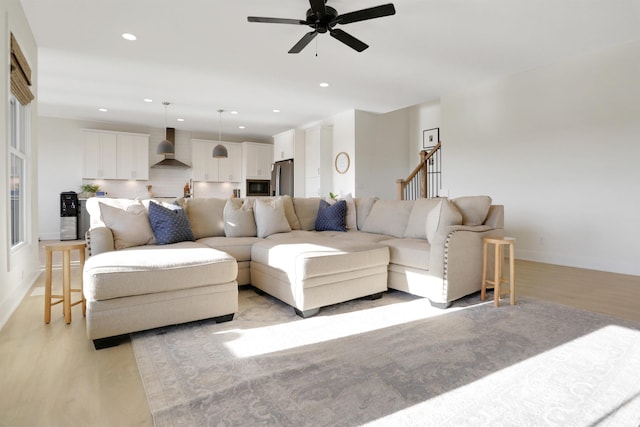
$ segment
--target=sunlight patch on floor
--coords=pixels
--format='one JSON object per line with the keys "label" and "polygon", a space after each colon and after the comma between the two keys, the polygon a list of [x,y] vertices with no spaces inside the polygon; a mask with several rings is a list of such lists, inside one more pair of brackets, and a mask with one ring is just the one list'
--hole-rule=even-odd
{"label": "sunlight patch on floor", "polygon": [[640,425],[640,331],[617,326],[608,326],[554,348],[429,400],[389,415],[368,424],[377,426],[422,425],[427,420],[432,425],[479,426],[502,425],[589,426],[623,426]]}
{"label": "sunlight patch on floor", "polygon": [[361,309],[347,313],[331,315],[322,315],[269,326],[246,329],[236,329],[219,332],[236,334],[238,338],[225,343],[229,350],[239,358],[256,356],[328,341],[382,329],[436,316],[447,314],[470,307],[452,308],[444,310],[431,307],[428,299],[424,298],[406,302],[402,302],[366,309]]}

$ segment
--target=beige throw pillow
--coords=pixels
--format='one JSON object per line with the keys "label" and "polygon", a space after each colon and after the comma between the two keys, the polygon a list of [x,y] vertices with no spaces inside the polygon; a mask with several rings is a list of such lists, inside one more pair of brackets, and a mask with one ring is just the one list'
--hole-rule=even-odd
{"label": "beige throw pillow", "polygon": [[315,229],[315,223],[318,212],[320,198],[301,198],[293,198],[293,202],[296,215],[299,220],[301,229],[303,230],[310,231]]}
{"label": "beige throw pillow", "polygon": [[99,203],[102,221],[112,232],[114,239],[114,246],[116,250],[124,249],[130,247],[146,245],[155,243],[155,238],[151,227],[146,209],[139,201],[129,206],[126,210],[113,207],[103,203]]}
{"label": "beige throw pillow", "polygon": [[364,224],[362,231],[393,236],[399,238],[403,237],[406,228],[413,203],[413,201],[397,200],[377,200],[373,206]]}
{"label": "beige throw pillow", "polygon": [[355,198],[354,201],[356,209],[356,213],[357,227],[361,231],[372,208],[378,199],[377,197],[365,197],[363,198]]}
{"label": "beige throw pillow", "polygon": [[278,198],[274,199],[256,199],[255,201],[254,208],[255,220],[257,228],[257,236],[263,238],[275,233],[290,232],[291,228],[285,214],[284,204],[282,198]]}
{"label": "beige throw pillow", "polygon": [[355,203],[351,193],[349,193],[342,198],[346,201],[347,207],[346,220],[346,224],[347,230],[358,230],[357,219],[357,212]]}
{"label": "beige throw pillow", "polygon": [[439,204],[430,210],[427,216],[426,227],[426,231],[427,239],[430,243],[434,243],[434,238],[437,232],[444,229],[449,226],[462,224],[462,215],[454,205],[447,199],[441,199]]}
{"label": "beige throw pillow", "polygon": [[189,220],[195,240],[206,237],[225,236],[223,214],[224,208],[226,204],[226,199],[216,198],[187,198],[185,203],[187,216]]}
{"label": "beige throw pillow", "polygon": [[426,228],[427,216],[434,207],[439,206],[441,199],[439,198],[422,198],[414,201],[414,203],[408,220],[407,227],[404,233],[404,238],[410,238],[427,239],[427,232]]}
{"label": "beige throw pillow", "polygon": [[482,225],[486,219],[492,200],[489,196],[480,195],[482,196],[469,196],[452,199],[452,202],[460,212],[462,215],[462,225],[473,226]]}
{"label": "beige throw pillow", "polygon": [[248,202],[244,202],[240,199],[228,199],[223,212],[224,224],[224,229],[226,237],[255,237],[257,234],[257,230],[254,215],[254,211]]}

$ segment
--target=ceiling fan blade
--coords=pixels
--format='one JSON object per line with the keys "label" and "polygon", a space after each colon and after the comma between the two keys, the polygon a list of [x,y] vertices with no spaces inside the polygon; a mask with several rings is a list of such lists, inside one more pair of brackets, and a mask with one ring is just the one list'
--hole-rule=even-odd
{"label": "ceiling fan blade", "polygon": [[330,29],[330,35],[345,44],[357,51],[361,52],[368,48],[369,46],[363,42],[342,30],[338,29]]}
{"label": "ceiling fan blade", "polygon": [[306,25],[306,21],[294,19],[279,18],[259,17],[249,16],[247,18],[248,22],[270,23],[287,24],[302,25]]}
{"label": "ceiling fan blade", "polygon": [[309,0],[310,6],[312,11],[320,18],[325,15],[326,11],[325,0]]}
{"label": "ceiling fan blade", "polygon": [[297,54],[312,41],[317,35],[317,31],[313,31],[304,35],[288,52],[288,53],[293,54]]}
{"label": "ceiling fan blade", "polygon": [[367,20],[387,16],[394,15],[396,12],[393,4],[389,3],[384,5],[373,7],[352,12],[337,16],[334,20],[334,23],[339,24],[345,24]]}

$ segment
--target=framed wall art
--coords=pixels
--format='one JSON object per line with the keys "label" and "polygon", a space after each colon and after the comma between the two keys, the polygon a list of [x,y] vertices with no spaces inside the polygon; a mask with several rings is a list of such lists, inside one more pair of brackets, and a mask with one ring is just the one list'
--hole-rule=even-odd
{"label": "framed wall art", "polygon": [[433,129],[424,130],[423,133],[423,149],[431,148],[432,147],[436,145],[439,141],[439,128],[431,128]]}

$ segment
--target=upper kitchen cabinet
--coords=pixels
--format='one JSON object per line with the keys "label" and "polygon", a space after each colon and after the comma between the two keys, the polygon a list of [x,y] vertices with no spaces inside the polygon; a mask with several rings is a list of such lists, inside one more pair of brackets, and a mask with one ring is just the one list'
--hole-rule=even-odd
{"label": "upper kitchen cabinet", "polygon": [[219,143],[216,141],[191,139],[192,155],[192,177],[194,181],[219,182],[240,182],[242,175],[242,145],[238,143],[233,143],[223,142],[222,144],[227,148],[228,154],[228,158],[224,159],[213,158],[212,154],[214,147]]}
{"label": "upper kitchen cabinet", "polygon": [[83,177],[84,179],[117,179],[117,134],[112,132],[107,132],[88,130],[84,130]]}
{"label": "upper kitchen cabinet", "polygon": [[273,160],[276,161],[291,159],[296,159],[300,160],[300,156],[304,154],[304,135],[303,131],[292,129],[273,136],[274,142],[274,153]]}
{"label": "upper kitchen cabinet", "polygon": [[219,163],[218,170],[218,177],[220,182],[241,182],[242,178],[242,145],[237,143],[222,143],[227,149],[228,153],[228,157],[218,159]]}
{"label": "upper kitchen cabinet", "polygon": [[243,175],[245,179],[271,179],[271,166],[273,162],[273,145],[260,143],[244,142],[242,147],[243,159]]}
{"label": "upper kitchen cabinet", "polygon": [[149,180],[149,135],[123,134],[117,134],[117,178],[131,180]]}
{"label": "upper kitchen cabinet", "polygon": [[148,180],[149,170],[149,135],[97,130],[84,130],[83,179],[116,179],[139,180]]}

